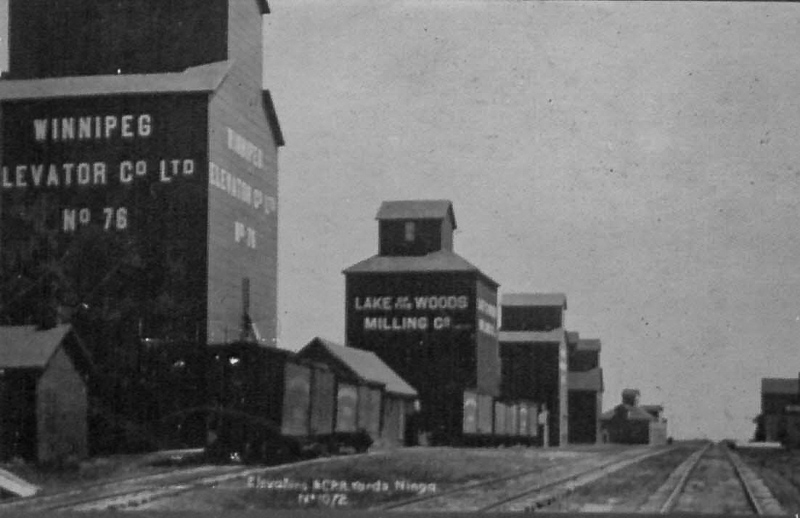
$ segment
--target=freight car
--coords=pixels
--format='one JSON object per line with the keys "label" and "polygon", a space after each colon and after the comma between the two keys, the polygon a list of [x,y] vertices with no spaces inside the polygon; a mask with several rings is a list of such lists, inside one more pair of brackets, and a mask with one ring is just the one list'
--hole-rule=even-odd
{"label": "freight car", "polygon": [[527,400],[511,401],[504,401],[482,394],[477,391],[465,391],[463,403],[463,433],[460,443],[466,446],[483,446],[540,445],[542,440],[538,421],[539,407],[536,403]]}
{"label": "freight car", "polygon": [[[350,374],[324,356],[317,356],[261,346],[250,341],[206,346],[166,344],[152,349],[147,356],[148,374],[154,381],[156,408],[152,413],[159,416],[160,435],[171,446],[203,446],[212,458],[269,463],[333,453],[366,451],[374,441],[390,436],[402,438],[405,430],[390,429],[405,425],[404,421],[390,418],[397,405],[397,389],[380,380]],[[410,387],[402,397],[413,399],[415,394]]]}

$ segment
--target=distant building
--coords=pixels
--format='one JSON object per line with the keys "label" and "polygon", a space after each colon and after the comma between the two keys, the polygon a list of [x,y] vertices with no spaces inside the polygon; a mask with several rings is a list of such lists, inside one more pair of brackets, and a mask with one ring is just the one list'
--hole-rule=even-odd
{"label": "distant building", "polygon": [[568,332],[568,404],[569,426],[568,438],[570,444],[588,444],[601,442],[600,423],[600,418],[602,411],[602,401],[604,389],[603,380],[603,373],[600,363],[601,340],[597,339],[580,339],[578,333]]}
{"label": "distant building", "polygon": [[418,424],[420,430],[429,433],[435,442],[453,443],[462,437],[465,393],[497,397],[500,392],[500,363],[497,332],[497,293],[498,283],[453,250],[453,233],[457,225],[452,203],[446,200],[385,201],[377,212],[379,253],[345,269],[346,291],[346,338],[349,346],[373,352],[419,392],[421,408]]}
{"label": "distant building", "polygon": [[756,438],[769,442],[780,441],[785,430],[786,415],[791,406],[800,404],[800,380],[796,378],[762,378],[761,383],[761,413],[759,417],[762,426],[763,436]]}
{"label": "distant building", "polygon": [[569,442],[568,393],[568,357],[567,334],[564,328],[564,312],[567,308],[566,295],[559,293],[514,293],[503,295],[501,299],[501,318],[500,341],[503,375],[503,397],[533,400],[546,408],[548,417],[546,444],[552,446],[565,445]]}
{"label": "distant building", "polygon": [[601,415],[601,431],[603,442],[623,444],[641,444],[660,445],[667,443],[667,421],[663,416],[663,407],[655,405],[639,405],[640,392],[636,389],[625,389],[622,393],[622,403]]}

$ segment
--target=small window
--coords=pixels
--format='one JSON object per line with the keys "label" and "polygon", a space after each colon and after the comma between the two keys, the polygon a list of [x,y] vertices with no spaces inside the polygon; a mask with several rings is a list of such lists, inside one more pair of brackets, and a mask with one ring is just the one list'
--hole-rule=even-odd
{"label": "small window", "polygon": [[407,221],[405,224],[405,241],[409,242],[413,242],[415,239],[415,222],[411,221]]}

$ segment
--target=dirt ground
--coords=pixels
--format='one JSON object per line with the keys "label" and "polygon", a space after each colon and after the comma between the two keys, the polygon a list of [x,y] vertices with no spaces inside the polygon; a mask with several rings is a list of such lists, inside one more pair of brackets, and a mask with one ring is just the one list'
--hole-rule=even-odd
{"label": "dirt ground", "polygon": [[[94,483],[119,478],[161,473],[171,470],[178,466],[188,466],[203,461],[200,450],[177,452],[159,452],[150,454],[116,455],[89,459],[69,465],[42,467],[18,461],[0,464],[0,468],[4,469],[41,488],[40,494],[49,494],[77,488]],[[7,498],[13,495],[2,495]]]}
{"label": "dirt ground", "polygon": [[742,459],[761,476],[764,482],[787,513],[793,514],[800,513],[800,450],[791,451],[780,448],[749,448],[745,446],[738,447],[737,451]]}
{"label": "dirt ground", "polygon": [[264,470],[263,474],[209,488],[193,490],[172,498],[150,502],[141,508],[147,510],[200,511],[318,508],[349,508],[361,509],[422,495],[441,492],[460,485],[537,468],[545,470],[554,466],[577,462],[598,456],[610,447],[582,448],[563,450],[517,447],[493,449],[420,448],[411,448],[359,457],[341,457],[331,459],[327,462],[299,468],[289,466]]}

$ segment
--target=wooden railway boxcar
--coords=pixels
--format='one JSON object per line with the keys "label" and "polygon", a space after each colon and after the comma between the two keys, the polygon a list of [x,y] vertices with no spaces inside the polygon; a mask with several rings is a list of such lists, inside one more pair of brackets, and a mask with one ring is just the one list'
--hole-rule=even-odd
{"label": "wooden railway boxcar", "polygon": [[298,359],[325,364],[335,374],[337,401],[335,427],[336,433],[352,433],[362,431],[368,434],[372,441],[387,445],[400,445],[404,443],[407,420],[414,409],[418,393],[374,354],[368,351],[343,346],[317,336],[298,352]]}

